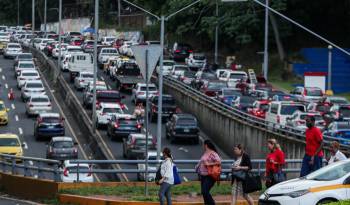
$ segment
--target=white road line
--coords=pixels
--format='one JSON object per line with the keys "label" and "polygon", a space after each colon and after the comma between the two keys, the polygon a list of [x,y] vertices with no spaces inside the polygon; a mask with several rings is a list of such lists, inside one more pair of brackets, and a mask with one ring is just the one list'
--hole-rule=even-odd
{"label": "white road line", "polygon": [[24,148],[24,149],[28,149],[28,146],[26,142],[23,142]]}
{"label": "white road line", "polygon": [[180,151],[185,151],[183,152],[188,153],[188,149],[183,148],[185,147],[181,147],[177,149]]}
{"label": "white road line", "polygon": [[188,179],[184,176],[183,175],[183,180],[186,182],[188,182]]}
{"label": "white road line", "polygon": [[12,109],[15,109],[15,105],[12,103],[11,105]]}
{"label": "white road line", "polygon": [[100,77],[103,82],[105,80],[103,76]]}
{"label": "white road line", "polygon": [[18,115],[15,115],[15,120],[18,121],[19,121],[19,119]]}
{"label": "white road line", "polygon": [[20,135],[24,134],[23,133],[23,131],[21,127],[19,127],[18,130]]}
{"label": "white road line", "polygon": [[8,89],[8,85],[9,84],[5,83],[5,88]]}
{"label": "white road line", "polygon": [[34,162],[33,164],[33,161],[30,161],[28,162],[30,166],[33,166]]}
{"label": "white road line", "polygon": [[[82,154],[83,154],[83,155],[85,159],[89,159],[83,149],[81,145],[83,144],[81,143],[80,143],[74,131],[73,130],[73,129],[70,124],[71,123],[66,123],[72,134],[76,142],[77,142]],[[57,105],[57,106],[60,111],[60,112],[65,119],[68,119],[64,113],[63,110],[57,100],[53,93],[52,93],[50,89],[48,90],[50,91],[53,98],[53,99]],[[43,82],[46,84],[47,88],[50,88],[45,78],[42,78]],[[98,178],[97,174],[94,174],[95,177],[98,182],[100,182],[101,181],[99,177]],[[40,70],[39,71],[41,74]]]}
{"label": "white road line", "polygon": [[5,80],[6,80],[6,78],[3,74],[2,76],[2,79]]}
{"label": "white road line", "polygon": [[2,72],[2,68],[0,68],[0,72]]}
{"label": "white road line", "polygon": [[200,134],[199,137],[199,138],[202,143],[203,144],[205,140],[204,139]]}

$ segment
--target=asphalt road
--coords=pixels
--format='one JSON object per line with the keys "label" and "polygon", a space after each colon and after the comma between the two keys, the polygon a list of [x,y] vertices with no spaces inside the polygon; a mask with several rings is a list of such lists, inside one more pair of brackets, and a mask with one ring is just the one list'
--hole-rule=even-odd
{"label": "asphalt road", "polygon": [[[4,59],[3,56],[0,56],[0,99],[3,100],[7,108],[11,108],[8,114],[9,118],[9,122],[8,125],[0,127],[0,133],[12,133],[17,134],[20,138],[21,142],[25,144],[24,149],[24,156],[39,158],[46,158],[46,141],[36,141],[33,134],[34,132],[34,123],[36,119],[35,117],[28,118],[25,113],[25,103],[21,101],[20,95],[20,91],[17,87],[17,83],[14,74],[13,63],[14,65],[14,60],[10,59]],[[52,112],[56,112],[62,114],[60,108],[55,101],[52,94],[50,90],[46,86],[46,93],[51,99],[53,108]],[[75,135],[69,125],[69,122],[65,122],[66,135],[74,138]],[[15,100],[8,100],[7,94],[12,87],[15,94]],[[86,158],[85,154],[82,150],[80,145],[79,148],[79,158],[84,159]],[[35,160],[27,162],[31,165],[36,164]],[[51,178],[53,174],[46,174],[45,177]],[[35,176],[37,173],[31,173]]]}
{"label": "asphalt road", "polygon": [[[162,129],[162,138],[161,142],[163,147],[169,147],[172,151],[174,159],[199,159],[203,152],[203,148],[202,141],[209,137],[201,131],[200,134],[201,137],[200,144],[196,145],[191,144],[184,142],[180,142],[175,144],[171,144],[169,140],[166,139],[165,134],[165,126],[163,122]],[[124,159],[122,155],[123,149],[122,142],[114,141],[110,140],[107,136],[105,129],[101,129],[98,131],[107,145],[109,150],[113,153],[115,159]],[[121,94],[126,97],[121,101],[128,107],[127,113],[132,114],[135,106],[131,101],[131,97],[130,93],[125,92]],[[115,82],[113,81],[99,69],[98,72],[98,76],[99,80],[104,80],[110,89],[115,89]],[[75,89],[73,84],[69,82],[69,72],[63,72],[63,75],[66,81],[74,92],[76,96],[82,104],[82,99],[83,93]],[[150,125],[149,132],[154,136],[156,136],[157,130],[157,123],[151,123]],[[197,179],[196,174],[182,174],[184,181]],[[126,179],[132,181],[136,180],[136,174],[128,174]],[[180,168],[193,168],[195,165],[176,165]],[[136,168],[136,166],[126,165],[121,165],[122,168]],[[226,159],[228,158],[219,148],[219,153],[221,154],[222,158]],[[92,115],[92,111],[86,109],[85,112],[90,116]]]}

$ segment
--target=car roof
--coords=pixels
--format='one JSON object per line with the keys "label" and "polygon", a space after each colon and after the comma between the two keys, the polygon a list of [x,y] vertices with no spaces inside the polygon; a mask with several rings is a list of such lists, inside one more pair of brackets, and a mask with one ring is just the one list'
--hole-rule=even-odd
{"label": "car roof", "polygon": [[19,139],[18,135],[10,133],[2,133],[4,134],[0,134],[0,139],[3,138],[15,138],[19,140]]}
{"label": "car roof", "polygon": [[66,136],[60,136],[58,137],[52,137],[52,141],[54,142],[59,141],[72,141],[74,140],[70,137]]}
{"label": "car roof", "polygon": [[[146,135],[143,133],[134,133],[129,135],[132,136],[130,137],[137,139],[146,139]],[[150,133],[149,135],[149,139],[152,139],[153,137]]]}
{"label": "car roof", "polygon": [[59,118],[60,116],[60,114],[58,113],[39,113],[39,117],[45,118],[46,117],[55,117]]}
{"label": "car roof", "polygon": [[116,103],[100,103],[100,106],[104,108],[121,108],[120,104]]}

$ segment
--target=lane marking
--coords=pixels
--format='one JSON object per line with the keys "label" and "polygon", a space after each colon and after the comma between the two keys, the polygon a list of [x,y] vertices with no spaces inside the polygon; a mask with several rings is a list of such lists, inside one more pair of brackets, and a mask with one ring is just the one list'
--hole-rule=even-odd
{"label": "lane marking", "polygon": [[2,72],[2,68],[0,68],[0,72]]}
{"label": "lane marking", "polygon": [[204,139],[200,134],[199,137],[199,138],[202,143],[203,144],[205,140]]}
{"label": "lane marking", "polygon": [[[78,146],[85,159],[89,159],[86,154],[81,145],[81,144],[78,139],[73,129],[68,121],[66,121],[69,129],[77,143],[78,143]],[[61,115],[66,119],[68,119],[64,113],[63,110],[57,100],[55,96],[51,91],[52,90],[48,89],[52,96],[57,106],[60,111]],[[50,88],[45,78],[42,78],[43,81],[47,88]],[[101,181],[97,174],[93,174],[97,181],[99,182]],[[41,71],[39,69],[39,71],[41,75]]]}
{"label": "lane marking", "polygon": [[9,84],[5,83],[5,88],[8,89],[8,85]]}
{"label": "lane marking", "polygon": [[21,127],[19,127],[18,130],[20,135],[24,134],[23,133],[23,131]]}
{"label": "lane marking", "polygon": [[12,109],[15,109],[15,105],[12,103],[11,105]]}
{"label": "lane marking", "polygon": [[18,115],[15,115],[15,120],[18,121],[19,121],[19,119]]}
{"label": "lane marking", "polygon": [[102,76],[100,76],[101,80],[104,81],[105,81],[104,77]]}
{"label": "lane marking", "polygon": [[33,161],[28,161],[29,165],[32,166],[34,165]]}
{"label": "lane marking", "polygon": [[185,147],[181,147],[177,149],[180,151],[185,151],[183,152],[188,153],[188,149],[183,148]]}
{"label": "lane marking", "polygon": [[2,79],[5,80],[6,80],[6,78],[3,74],[2,76]]}
{"label": "lane marking", "polygon": [[28,146],[26,142],[23,142],[24,148],[24,149],[28,149]]}
{"label": "lane marking", "polygon": [[186,182],[188,182],[188,179],[184,176],[183,175],[183,180]]}

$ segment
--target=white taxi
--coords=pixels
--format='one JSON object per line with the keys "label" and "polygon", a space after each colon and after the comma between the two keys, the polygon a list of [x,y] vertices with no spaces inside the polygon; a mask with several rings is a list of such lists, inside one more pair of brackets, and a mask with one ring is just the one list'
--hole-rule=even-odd
{"label": "white taxi", "polygon": [[350,199],[350,160],[343,160],[345,161],[340,161],[322,168],[304,177],[286,181],[273,186],[266,190],[259,198],[259,205],[299,205],[316,205],[325,204],[332,202]]}

